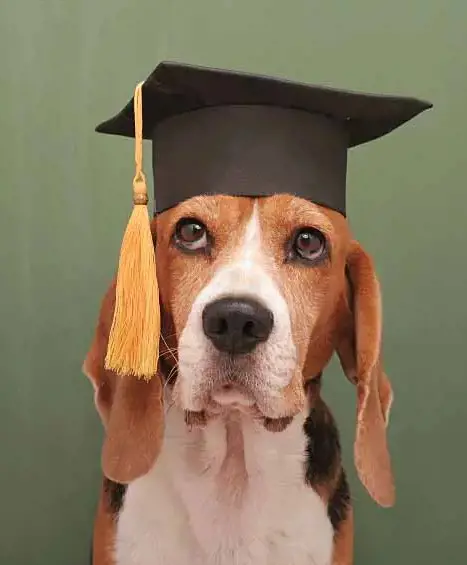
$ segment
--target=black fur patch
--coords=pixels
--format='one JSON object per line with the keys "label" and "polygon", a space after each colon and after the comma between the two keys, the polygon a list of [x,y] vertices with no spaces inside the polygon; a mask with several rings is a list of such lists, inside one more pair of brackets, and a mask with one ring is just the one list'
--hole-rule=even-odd
{"label": "black fur patch", "polygon": [[[328,503],[328,515],[335,532],[337,532],[341,524],[346,519],[350,503],[350,490],[345,473],[341,466],[341,449],[339,433],[334,418],[323,401],[318,397],[304,424],[304,431],[307,438],[305,468],[305,479],[310,486],[314,487],[333,483],[337,472],[339,477],[335,490]],[[313,386],[320,386],[318,382]]]}
{"label": "black fur patch", "polygon": [[325,404],[318,399],[315,406],[312,407],[308,416],[304,424],[304,430],[307,440],[306,451],[305,476],[307,483],[313,486],[325,483],[332,479],[340,462],[341,449],[339,435],[336,425],[333,418]]}
{"label": "black fur patch", "polygon": [[109,479],[105,478],[104,481],[104,491],[106,495],[107,500],[108,508],[112,514],[117,515],[120,511],[123,505],[125,493],[126,493],[127,486],[123,484],[118,483]]}
{"label": "black fur patch", "polygon": [[344,471],[342,470],[337,487],[333,495],[328,504],[328,515],[335,532],[338,531],[340,524],[346,519],[351,501],[349,485]]}

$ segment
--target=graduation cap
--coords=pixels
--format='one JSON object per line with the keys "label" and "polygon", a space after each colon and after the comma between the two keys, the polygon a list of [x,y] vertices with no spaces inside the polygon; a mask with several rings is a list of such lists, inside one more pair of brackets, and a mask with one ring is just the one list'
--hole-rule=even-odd
{"label": "graduation cap", "polygon": [[135,156],[136,172],[133,184],[134,208],[123,239],[117,277],[115,313],[109,339],[106,367],[120,374],[131,374],[150,379],[157,371],[160,316],[154,250],[149,221],[147,188],[142,166],[142,139],[152,140],[155,213],[159,213],[193,196],[209,194],[258,197],[287,192],[345,214],[347,158],[348,149],[384,136],[432,106],[426,101],[408,97],[359,93],[288,81],[277,78],[163,61],[136,89],[132,100],[116,115],[96,127],[97,132],[135,138]]}

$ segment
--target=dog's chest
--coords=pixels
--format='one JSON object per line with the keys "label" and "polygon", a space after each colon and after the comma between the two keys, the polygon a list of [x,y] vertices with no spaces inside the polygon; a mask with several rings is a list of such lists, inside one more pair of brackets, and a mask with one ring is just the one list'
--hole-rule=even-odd
{"label": "dog's chest", "polygon": [[305,440],[299,418],[282,433],[274,433],[264,430],[259,424],[246,420],[239,425],[227,425],[221,421],[211,422],[206,430],[188,432],[176,410],[168,415],[164,449],[152,471],[129,486],[117,526],[116,565],[331,565],[333,532],[325,506],[315,491],[304,483],[304,462]]}

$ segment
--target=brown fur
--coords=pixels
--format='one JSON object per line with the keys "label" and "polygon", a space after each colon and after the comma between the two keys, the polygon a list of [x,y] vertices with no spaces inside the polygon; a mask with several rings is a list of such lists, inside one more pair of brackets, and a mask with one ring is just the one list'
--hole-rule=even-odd
{"label": "brown fur", "polygon": [[[102,466],[105,477],[122,483],[126,483],[146,473],[151,467],[160,449],[163,431],[162,388],[161,379],[155,378],[148,382],[131,377],[120,377],[103,367],[115,300],[115,281],[107,292],[104,298],[93,342],[84,364],[84,371],[91,379],[95,389],[95,404],[104,425],[106,434],[102,452]],[[135,442],[134,437],[141,438],[141,442]]]}
{"label": "brown fur", "polygon": [[349,508],[347,516],[343,523],[341,525],[336,535],[334,543],[333,560],[333,565],[353,565],[354,539],[353,508]]}
{"label": "brown fur", "polygon": [[[381,353],[381,311],[379,286],[371,260],[359,244],[352,239],[346,220],[337,213],[291,196],[280,195],[258,200],[263,237],[269,256],[269,269],[289,305],[294,339],[300,357],[295,375],[283,394],[289,403],[291,415],[303,408],[305,401],[304,382],[324,369],[334,352],[338,353],[345,375],[356,385],[357,411],[355,462],[360,479],[372,497],[381,505],[388,506],[394,502],[394,488],[386,437],[386,428],[392,396],[391,387],[382,368]],[[163,323],[162,355],[171,355],[166,347],[175,347],[194,300],[218,267],[232,259],[252,210],[253,201],[247,198],[219,196],[194,198],[160,215],[151,225],[156,243],[156,254]],[[148,383],[129,377],[120,378],[104,369],[103,365],[114,304],[115,290],[113,283],[104,299],[94,340],[83,367],[96,389],[96,405],[107,431],[102,454],[103,473],[110,478],[125,484],[146,473],[154,463],[161,447],[163,434],[162,379],[154,378]],[[320,229],[330,241],[330,259],[313,268],[284,262],[284,242],[297,227],[310,225]],[[169,243],[176,221],[187,216],[201,219],[215,239],[211,255],[184,255]],[[335,565],[351,565],[353,548],[353,518],[350,512],[336,537]],[[96,524],[95,537],[107,539],[114,534],[105,510],[100,504]],[[108,565],[99,547],[101,542],[97,539],[94,565]],[[331,480],[321,494],[328,501],[337,483]]]}

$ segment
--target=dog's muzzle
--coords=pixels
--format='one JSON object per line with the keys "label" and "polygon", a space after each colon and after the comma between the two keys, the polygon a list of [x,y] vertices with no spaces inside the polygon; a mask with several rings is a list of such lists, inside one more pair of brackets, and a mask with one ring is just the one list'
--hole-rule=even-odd
{"label": "dog's muzzle", "polygon": [[219,351],[234,355],[249,353],[255,349],[258,344],[267,341],[274,325],[273,313],[257,301],[245,298],[224,297],[210,303],[205,307],[202,315],[203,329],[206,336]]}

